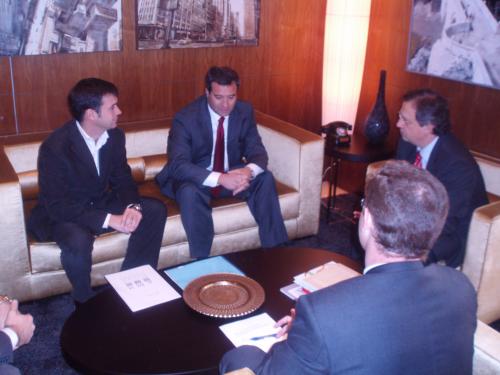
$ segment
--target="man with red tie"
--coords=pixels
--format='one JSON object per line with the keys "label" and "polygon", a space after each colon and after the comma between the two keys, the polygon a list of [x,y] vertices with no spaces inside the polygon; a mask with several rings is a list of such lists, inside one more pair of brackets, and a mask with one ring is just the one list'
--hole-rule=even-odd
{"label": "man with red tie", "polygon": [[176,114],[168,137],[168,163],[156,178],[163,194],[176,200],[180,208],[182,222],[187,235],[191,256],[197,258],[209,256],[214,235],[214,230],[210,203],[212,199],[232,196],[246,201],[259,227],[259,234],[262,247],[273,247],[286,242],[288,238],[281,213],[273,175],[267,170],[268,156],[257,130],[253,109],[250,104],[237,99],[237,93],[240,82],[237,73],[229,67],[214,67],[209,69],[205,77],[205,93]]}
{"label": "man with red tie", "polygon": [[421,89],[408,92],[404,96],[397,123],[401,136],[395,158],[405,160],[432,173],[445,187],[449,196],[450,208],[443,231],[428,256],[428,263],[443,261],[450,267],[459,267],[463,262],[468,231],[471,217],[474,209],[488,202],[483,179],[477,164],[468,150],[450,131],[451,125],[447,100],[430,89]]}

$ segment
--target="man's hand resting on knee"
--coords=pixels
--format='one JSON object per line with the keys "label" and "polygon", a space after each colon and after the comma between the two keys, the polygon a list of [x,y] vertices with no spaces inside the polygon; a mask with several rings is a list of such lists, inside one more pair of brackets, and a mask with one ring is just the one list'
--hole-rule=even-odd
{"label": "man's hand resting on knee", "polygon": [[245,167],[246,168],[241,168],[232,170],[227,173],[221,174],[218,181],[220,185],[233,192],[233,196],[245,190],[249,187],[252,177],[252,173],[250,169]]}
{"label": "man's hand resting on knee", "polygon": [[132,208],[126,208],[122,215],[111,215],[108,225],[112,228],[120,232],[129,234],[135,231],[139,224],[142,219],[142,213]]}

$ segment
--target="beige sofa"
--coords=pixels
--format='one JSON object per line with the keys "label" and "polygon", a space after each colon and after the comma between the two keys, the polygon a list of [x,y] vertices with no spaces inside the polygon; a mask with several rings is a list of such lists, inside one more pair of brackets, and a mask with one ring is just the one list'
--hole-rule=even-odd
{"label": "beige sofa", "polygon": [[[69,291],[70,285],[60,262],[60,250],[54,242],[42,243],[33,241],[26,232],[25,221],[26,215],[36,202],[38,192],[36,162],[39,147],[44,136],[25,136],[5,139],[0,150],[0,205],[2,212],[0,219],[1,240],[0,245],[0,292],[22,301],[45,297]],[[277,181],[280,205],[290,239],[316,234],[319,226],[320,198],[324,145],[321,137],[273,117],[257,112],[256,117],[260,134],[269,155],[269,167]],[[165,153],[169,128],[152,123],[125,124],[127,156],[141,194],[161,198],[168,207],[169,214],[163,237],[159,260],[159,269],[190,261],[188,244],[175,202],[163,197],[153,179],[166,162]],[[213,212],[215,235],[211,255],[215,255],[260,247],[258,229],[246,203],[231,199],[225,199],[215,205]],[[119,270],[126,250],[128,235],[114,232],[97,237],[94,245],[91,277],[93,285],[103,284],[105,275]]]}

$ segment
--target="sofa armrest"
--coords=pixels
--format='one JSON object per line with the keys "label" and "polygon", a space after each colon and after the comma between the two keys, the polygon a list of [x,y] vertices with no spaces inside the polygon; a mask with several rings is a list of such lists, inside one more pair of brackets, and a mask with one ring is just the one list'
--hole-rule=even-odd
{"label": "sofa armrest", "polygon": [[462,269],[463,273],[467,275],[477,292],[478,304],[478,318],[486,323],[490,323],[500,318],[500,289],[498,286],[500,283],[500,202],[495,202],[477,208],[474,212],[470,224],[465,257]]}
{"label": "sofa armrest", "polygon": [[269,156],[269,163],[268,167],[277,180],[293,188],[298,191],[300,200],[297,238],[317,233],[319,225],[322,174],[324,154],[324,140],[320,136],[274,117],[256,111],[256,118],[259,128],[259,133]]}
{"label": "sofa armrest", "polygon": [[500,333],[478,319],[474,340],[473,374],[489,375],[500,374]]}
{"label": "sofa armrest", "polygon": [[2,228],[2,238],[0,242],[0,253],[2,261],[0,267],[0,290],[2,294],[7,294],[14,298],[22,299],[22,291],[15,288],[21,284],[14,281],[30,272],[30,263],[28,250],[23,207],[23,202],[20,183],[17,175],[13,167],[5,153],[2,146],[0,149],[0,170],[2,171],[0,175],[0,205],[2,208],[2,214],[0,218],[0,228]]}

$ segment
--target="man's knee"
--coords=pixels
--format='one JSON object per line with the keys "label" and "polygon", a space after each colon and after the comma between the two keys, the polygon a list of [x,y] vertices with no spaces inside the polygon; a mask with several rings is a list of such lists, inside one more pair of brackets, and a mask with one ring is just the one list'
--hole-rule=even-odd
{"label": "man's knee", "polygon": [[154,220],[158,221],[163,220],[167,217],[167,207],[159,200],[153,198],[141,197],[141,204],[143,208],[143,214],[149,216]]}
{"label": "man's knee", "polygon": [[87,229],[75,223],[63,223],[55,225],[53,232],[54,239],[63,251],[69,251],[81,254],[83,254],[91,251],[93,247],[94,235]]}
{"label": "man's knee", "polygon": [[182,207],[183,206],[188,207],[194,204],[198,204],[202,202],[208,205],[210,201],[210,198],[208,192],[205,192],[203,188],[201,188],[195,184],[188,182],[180,184],[177,188],[176,193],[176,200],[178,204]]}

